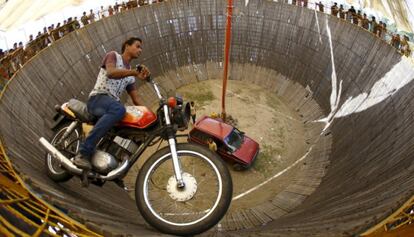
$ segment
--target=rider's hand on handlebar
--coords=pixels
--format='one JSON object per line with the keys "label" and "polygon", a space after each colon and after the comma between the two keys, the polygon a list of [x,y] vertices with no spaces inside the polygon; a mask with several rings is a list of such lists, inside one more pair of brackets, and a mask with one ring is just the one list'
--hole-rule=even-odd
{"label": "rider's hand on handlebar", "polygon": [[150,75],[150,71],[149,70],[146,66],[141,64],[137,66],[137,72],[138,72],[136,76],[138,78],[142,80],[146,80]]}

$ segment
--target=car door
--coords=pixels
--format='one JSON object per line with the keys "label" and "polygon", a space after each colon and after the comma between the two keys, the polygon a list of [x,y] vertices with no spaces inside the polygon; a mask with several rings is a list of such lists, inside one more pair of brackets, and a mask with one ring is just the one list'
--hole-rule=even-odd
{"label": "car door", "polygon": [[217,146],[217,153],[224,158],[230,159],[234,159],[233,158],[231,151],[230,152],[228,148],[224,143],[224,142],[214,137],[212,137],[215,142]]}

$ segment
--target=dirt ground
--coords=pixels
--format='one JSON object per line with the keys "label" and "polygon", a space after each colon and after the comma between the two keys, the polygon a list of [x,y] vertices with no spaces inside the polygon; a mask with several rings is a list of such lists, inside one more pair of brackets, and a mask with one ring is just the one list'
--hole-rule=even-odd
{"label": "dirt ground", "polygon": [[[254,164],[249,170],[241,171],[234,171],[231,164],[227,164],[232,176],[234,188],[233,196],[238,195],[262,183],[292,164],[303,155],[308,147],[305,141],[305,130],[299,115],[286,105],[280,97],[256,85],[244,82],[231,80],[228,84],[228,90],[226,102],[226,113],[237,119],[239,129],[260,144],[260,152]],[[197,118],[214,113],[220,114],[221,102],[221,80],[209,80],[182,87],[177,92],[183,96],[185,101],[195,100],[197,108]],[[272,199],[278,193],[288,186],[298,169],[292,169],[247,195],[232,202],[230,212],[242,208],[249,208]],[[156,145],[148,149],[129,173],[125,179],[127,186],[133,189],[138,170],[146,159],[156,150]],[[133,199],[134,192],[130,192]]]}

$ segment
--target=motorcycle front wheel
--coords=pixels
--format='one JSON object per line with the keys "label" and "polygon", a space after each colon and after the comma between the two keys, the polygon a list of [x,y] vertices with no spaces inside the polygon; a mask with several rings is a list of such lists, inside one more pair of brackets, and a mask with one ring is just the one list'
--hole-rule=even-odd
{"label": "motorcycle front wheel", "polygon": [[145,219],[148,223],[157,229],[167,234],[182,235],[193,235],[201,233],[209,229],[219,222],[226,212],[230,204],[233,190],[231,177],[227,168],[224,163],[218,155],[203,147],[195,144],[177,144],[177,153],[180,160],[183,179],[185,186],[184,188],[179,188],[176,181],[172,162],[172,158],[169,147],[165,147],[154,154],[145,162],[137,178],[136,187],[136,200],[138,208]]}

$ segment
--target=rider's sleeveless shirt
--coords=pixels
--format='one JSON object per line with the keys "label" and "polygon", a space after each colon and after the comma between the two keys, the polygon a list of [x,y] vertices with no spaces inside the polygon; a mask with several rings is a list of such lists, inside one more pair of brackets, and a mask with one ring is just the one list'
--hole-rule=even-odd
{"label": "rider's sleeveless shirt", "polygon": [[[102,66],[98,75],[97,80],[94,87],[89,96],[90,97],[100,94],[104,94],[108,95],[112,97],[118,101],[120,101],[120,97],[123,92],[127,86],[135,83],[135,77],[131,76],[123,78],[118,79],[114,79],[108,78],[106,69]],[[116,56],[116,68],[121,69],[130,69],[125,67],[122,57],[119,53],[113,52]]]}

